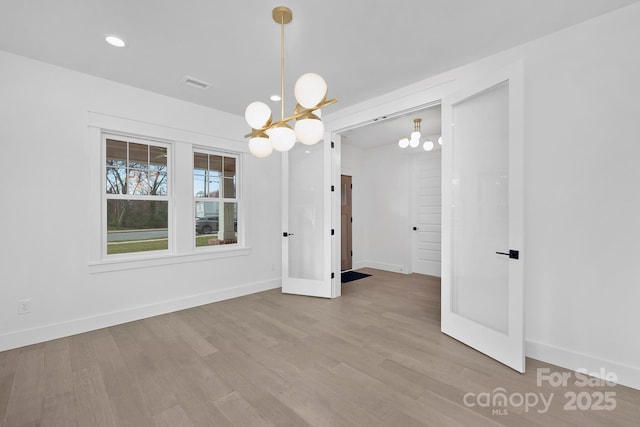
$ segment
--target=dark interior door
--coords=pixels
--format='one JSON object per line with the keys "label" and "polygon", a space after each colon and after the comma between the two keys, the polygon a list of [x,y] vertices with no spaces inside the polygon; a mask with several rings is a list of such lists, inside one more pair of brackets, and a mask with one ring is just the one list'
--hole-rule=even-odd
{"label": "dark interior door", "polygon": [[341,175],[341,270],[343,271],[352,269],[352,176]]}

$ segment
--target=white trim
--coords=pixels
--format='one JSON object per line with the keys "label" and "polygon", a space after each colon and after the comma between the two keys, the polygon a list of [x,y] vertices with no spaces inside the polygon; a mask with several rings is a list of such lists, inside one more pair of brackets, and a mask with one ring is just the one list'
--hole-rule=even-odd
{"label": "white trim", "polygon": [[[163,256],[175,253],[174,235],[175,227],[175,220],[174,209],[175,203],[173,195],[174,178],[173,155],[174,147],[172,143],[164,140],[155,140],[147,137],[131,136],[126,133],[110,132],[102,131],[100,136],[101,202],[100,206],[101,216],[101,262],[108,262],[112,260],[124,260]],[[107,225],[107,208],[109,200],[125,200],[163,202],[167,202],[167,249],[146,252],[135,251],[118,254],[108,254],[109,245],[106,238],[108,234]],[[165,148],[167,154],[166,177],[167,194],[161,195],[115,194],[106,192],[107,184],[107,161],[106,156],[107,140],[113,140],[127,144],[127,156],[125,169],[127,182],[129,177],[129,143],[138,144],[150,147],[158,147]]]}
{"label": "white trim", "polygon": [[[88,111],[88,134],[91,175],[89,180],[91,197],[88,206],[91,241],[88,253],[88,265],[90,274],[121,270],[142,268],[238,256],[249,255],[252,249],[248,246],[244,211],[249,208],[244,203],[244,157],[248,151],[235,141],[201,133]],[[105,200],[105,169],[106,165],[104,141],[108,136],[130,140],[140,139],[144,143],[154,145],[167,146],[168,161],[169,191],[165,198],[169,204],[169,246],[167,250],[107,255],[105,236],[103,231],[106,227]],[[219,154],[236,158],[238,175],[235,200],[238,204],[238,244],[215,247],[195,247],[194,240],[193,155],[195,151]],[[99,177],[95,172],[98,168],[101,171]],[[186,217],[191,218],[187,224]],[[188,191],[185,186],[188,181]]]}
{"label": "white trim", "polygon": [[[352,270],[356,270],[364,268],[369,268],[369,267],[369,263],[366,261],[356,261],[354,260],[352,264]],[[370,267],[370,268],[374,268],[375,267]]]}
{"label": "white trim", "polygon": [[[449,75],[444,76],[433,78],[398,90],[393,92],[344,109],[327,116],[325,122],[325,127],[327,134],[332,136],[335,143],[335,160],[332,165],[332,175],[337,182],[341,173],[341,147],[340,134],[345,131],[363,126],[380,116],[391,116],[441,104],[443,98],[451,94],[456,89],[457,81]],[[372,262],[364,260],[354,264],[354,269],[358,268],[369,267],[383,270],[408,274],[412,265],[404,266]],[[338,243],[341,239],[340,218],[340,204],[335,204],[332,209],[332,220],[336,227],[336,239]],[[333,265],[339,266],[341,262],[340,244],[336,243],[333,247],[331,256]],[[334,298],[341,295],[337,289],[341,284],[337,283],[333,293]],[[404,257],[411,265],[411,253],[407,252]]]}
{"label": "white trim", "polygon": [[326,115],[323,119],[326,123],[325,128],[338,133],[365,125],[374,119],[383,116],[389,117],[394,115],[407,113],[428,107],[434,103],[439,103],[441,99],[454,91],[456,86],[456,80],[449,75],[441,75],[403,88],[389,93]]}
{"label": "white trim", "polygon": [[200,294],[160,302],[88,317],[27,329],[15,331],[0,336],[0,351],[3,351],[73,335],[155,316],[256,293],[281,287],[281,281],[278,277],[270,280],[232,287]]}
{"label": "white trim", "polygon": [[136,258],[109,260],[89,264],[89,273],[92,274],[123,270],[135,269],[186,263],[225,258],[251,255],[251,247],[239,247],[236,245],[226,245],[223,247],[205,247],[210,250],[202,251],[196,251],[199,253],[187,254],[180,254],[176,255],[163,252],[163,256],[154,254],[147,258]]}
{"label": "white trim", "polygon": [[89,116],[88,121],[89,127],[95,127],[101,129],[105,132],[113,132],[120,133],[125,130],[129,135],[144,138],[163,139],[167,141],[171,141],[182,142],[187,141],[194,145],[199,145],[219,150],[228,150],[235,153],[249,153],[248,145],[241,143],[241,139],[233,140],[224,137],[158,124],[140,121],[135,119],[117,116],[99,112],[88,111]]}
{"label": "white trim", "polygon": [[526,356],[535,359],[551,364],[575,371],[581,369],[585,369],[594,376],[601,377],[600,375],[594,375],[602,370],[606,373],[614,373],[618,379],[618,384],[634,388],[640,391],[640,367],[627,365],[612,361],[573,351],[563,348],[530,340],[526,340]]}
{"label": "white trim", "polygon": [[[220,247],[216,245],[196,246],[197,234],[195,230],[196,223],[195,212],[192,216],[193,226],[193,240],[192,245],[194,253],[208,252],[212,250],[239,249],[244,248],[244,210],[242,188],[243,181],[242,176],[243,172],[242,153],[226,152],[204,147],[192,146],[192,150],[191,159],[192,163],[191,170],[191,181],[192,211],[195,211],[196,203],[218,203],[219,215],[225,203],[235,203],[237,212],[236,223],[237,227],[236,231],[237,235],[235,244],[229,244]],[[205,196],[199,197],[195,196],[194,180],[195,158],[195,154],[214,155],[222,157],[222,166],[224,170],[224,158],[235,158],[235,176],[236,180],[235,193],[235,197],[227,197],[223,194],[224,197],[209,197]],[[219,186],[224,194],[223,185],[225,177],[223,171]]]}
{"label": "white trim", "polygon": [[342,173],[341,152],[341,135],[329,132],[325,137],[329,139],[335,146],[331,148],[330,159],[330,168],[328,174],[335,191],[331,193],[331,203],[329,209],[326,213],[331,219],[335,233],[332,237],[330,251],[326,256],[328,257],[334,277],[331,281],[331,297],[336,298],[342,295],[341,267],[342,261],[341,256],[342,246],[341,237],[342,233],[341,222],[341,177]]}
{"label": "white trim", "polygon": [[371,268],[386,271],[405,274],[410,274],[409,267],[395,264],[382,263],[368,260],[364,260],[357,263],[353,268],[355,270],[361,268]]}

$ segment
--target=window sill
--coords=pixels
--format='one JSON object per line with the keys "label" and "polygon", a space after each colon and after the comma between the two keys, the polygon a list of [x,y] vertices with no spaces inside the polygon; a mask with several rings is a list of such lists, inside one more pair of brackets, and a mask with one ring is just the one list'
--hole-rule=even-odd
{"label": "window sill", "polygon": [[195,262],[241,256],[249,256],[252,248],[246,247],[232,249],[226,248],[224,250],[210,251],[190,254],[176,255],[169,254],[146,258],[107,260],[89,263],[89,274],[95,274],[125,270],[162,266]]}

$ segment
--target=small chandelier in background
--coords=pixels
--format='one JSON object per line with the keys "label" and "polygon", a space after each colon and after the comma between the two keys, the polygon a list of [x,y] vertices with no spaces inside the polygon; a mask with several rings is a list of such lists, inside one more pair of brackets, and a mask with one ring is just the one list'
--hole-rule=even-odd
{"label": "small chandelier in background", "polygon": [[[410,139],[406,137],[401,138],[398,142],[399,148],[408,148],[406,147],[417,148],[420,144],[421,132],[421,118],[415,118],[414,121],[414,129],[412,133]],[[423,144],[423,149],[426,151],[430,151],[434,148],[434,144],[431,140],[427,139]],[[441,138],[437,141],[441,144]]]}
{"label": "small chandelier in background", "polygon": [[[315,144],[322,139],[324,132],[324,126],[321,120],[320,108],[335,103],[337,99],[326,100],[327,85],[322,77],[314,73],[308,73],[301,76],[294,85],[294,92],[297,104],[292,115],[285,117],[284,110],[285,97],[284,92],[284,25],[292,22],[292,13],[290,9],[282,5],[273,9],[272,15],[275,22],[281,25],[281,120],[272,124],[273,119],[270,107],[262,102],[256,101],[248,105],[245,111],[245,119],[252,129],[251,133],[245,136],[250,138],[249,143],[249,150],[255,156],[261,158],[268,157],[274,149],[281,152],[289,151],[297,141],[307,145]],[[293,129],[288,123],[292,120],[297,120]]]}

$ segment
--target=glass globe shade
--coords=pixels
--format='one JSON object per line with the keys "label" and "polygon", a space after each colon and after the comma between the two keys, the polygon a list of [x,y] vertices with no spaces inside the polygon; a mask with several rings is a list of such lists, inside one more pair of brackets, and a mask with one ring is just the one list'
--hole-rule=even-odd
{"label": "glass globe shade", "polygon": [[423,145],[423,149],[426,151],[431,151],[434,147],[434,145],[432,141],[428,140],[426,140]]}
{"label": "glass globe shade", "polygon": [[257,101],[251,103],[246,107],[245,114],[245,118],[248,124],[254,129],[260,129],[264,127],[270,119],[272,115],[271,111],[268,105],[262,102]]}
{"label": "glass globe shade", "polygon": [[403,138],[399,140],[398,144],[400,148],[407,148],[409,145],[409,139],[407,138]]}
{"label": "glass globe shade", "polygon": [[442,145],[442,136],[440,136],[437,141],[439,145]]}
{"label": "glass globe shade", "polygon": [[289,126],[285,124],[280,125],[267,130],[266,132],[269,136],[269,139],[275,150],[282,152],[289,151],[295,144],[296,140],[296,136],[294,130]]}
{"label": "glass globe shade", "polygon": [[321,120],[313,119],[303,119],[297,121],[295,125],[295,132],[297,140],[306,145],[312,145],[318,142],[322,139],[324,132],[324,125]]}
{"label": "glass globe shade", "polygon": [[261,158],[265,158],[271,155],[273,151],[273,146],[269,140],[269,138],[260,137],[250,138],[249,145],[249,149],[250,153],[256,157]]}
{"label": "glass globe shade", "polygon": [[313,73],[308,73],[303,75],[296,81],[294,89],[295,98],[300,105],[305,108],[313,108],[321,102],[327,93],[327,85],[323,78],[317,74]]}
{"label": "glass globe shade", "polygon": [[419,140],[421,137],[421,133],[419,131],[415,131],[411,133],[411,139],[414,139]]}
{"label": "glass globe shade", "polygon": [[415,148],[419,146],[420,142],[419,137],[416,138],[412,133],[412,136],[410,140],[409,141],[409,146],[413,148]]}

